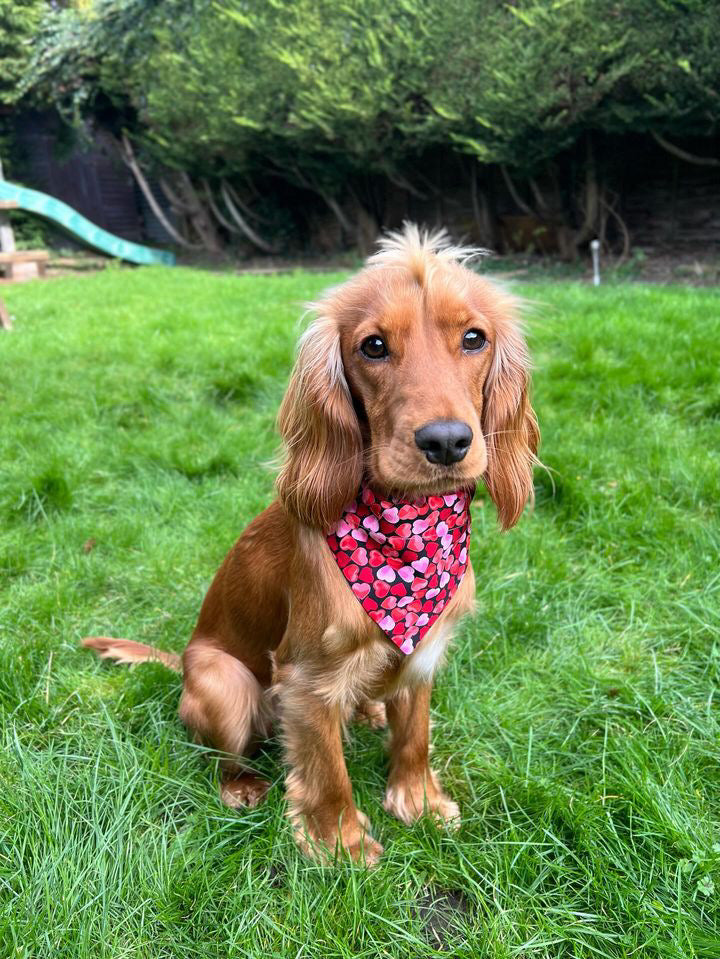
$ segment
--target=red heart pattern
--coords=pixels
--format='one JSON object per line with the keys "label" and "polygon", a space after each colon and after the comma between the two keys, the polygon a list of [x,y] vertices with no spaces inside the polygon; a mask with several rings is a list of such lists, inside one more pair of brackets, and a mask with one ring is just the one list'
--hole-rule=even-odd
{"label": "red heart pattern", "polygon": [[356,499],[344,508],[343,514],[327,535],[328,545],[353,593],[371,618],[406,655],[411,653],[438,618],[456,591],[467,568],[471,524],[469,507],[473,492],[464,490],[409,500],[383,499],[363,485]]}

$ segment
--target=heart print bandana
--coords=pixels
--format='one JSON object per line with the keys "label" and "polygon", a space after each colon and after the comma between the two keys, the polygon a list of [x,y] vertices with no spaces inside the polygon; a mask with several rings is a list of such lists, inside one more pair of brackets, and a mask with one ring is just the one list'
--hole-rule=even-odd
{"label": "heart print bandana", "polygon": [[410,500],[383,499],[363,485],[356,499],[345,507],[342,516],[327,535],[328,544],[353,593],[371,618],[405,654],[411,654],[452,598],[467,568],[471,524],[469,507],[472,494],[464,490],[442,495],[433,495]]}

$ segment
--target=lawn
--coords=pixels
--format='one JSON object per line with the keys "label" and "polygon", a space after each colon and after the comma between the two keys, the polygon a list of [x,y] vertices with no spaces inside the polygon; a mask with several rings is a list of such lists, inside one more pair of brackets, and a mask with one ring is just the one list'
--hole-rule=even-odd
{"label": "lawn", "polygon": [[486,496],[476,499],[472,550],[478,584],[479,613],[461,631],[434,691],[434,760],[464,816],[460,833],[450,835],[425,822],[409,830],[383,812],[383,734],[353,728],[346,754],[358,798],[387,854],[373,874],[347,864],[330,870],[301,859],[285,821],[280,754],[272,743],[256,763],[276,783],[265,806],[238,815],[218,804],[214,768],[188,740],[176,717],[180,679],[156,665],[114,669],[78,649],[79,638],[92,633],[123,635],[181,651],[214,571],[239,532],[273,496],[274,418],[292,360],[302,303],[341,275],[228,276],[159,269],[122,270],[3,288],[16,331],[0,337],[0,716],[0,940],[3,956],[96,959],[128,957],[503,957],[709,957],[720,957],[720,563],[720,294],[710,291],[618,285],[594,289],[572,282],[522,287],[534,304],[529,336],[536,367],[534,393],[543,436],[536,505],[509,534],[500,534]]}

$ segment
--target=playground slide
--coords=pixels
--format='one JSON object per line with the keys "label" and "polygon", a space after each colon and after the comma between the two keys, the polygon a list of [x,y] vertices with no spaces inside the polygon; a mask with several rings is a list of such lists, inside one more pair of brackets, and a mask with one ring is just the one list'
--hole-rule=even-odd
{"label": "playground slide", "polygon": [[82,242],[110,256],[140,265],[158,264],[172,266],[176,262],[173,253],[151,248],[124,240],[100,228],[85,218],[68,205],[48,195],[38,191],[12,184],[0,178],[0,200],[11,200],[17,203],[19,209],[39,215],[60,226]]}

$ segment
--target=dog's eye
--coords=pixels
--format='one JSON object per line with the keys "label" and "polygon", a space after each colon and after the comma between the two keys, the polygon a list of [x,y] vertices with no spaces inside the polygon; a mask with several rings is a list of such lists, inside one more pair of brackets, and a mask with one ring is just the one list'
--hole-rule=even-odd
{"label": "dog's eye", "polygon": [[487,339],[482,331],[475,329],[471,329],[464,334],[462,341],[463,349],[468,352],[477,352],[483,349],[487,343]]}
{"label": "dog's eye", "polygon": [[361,352],[368,358],[373,359],[381,359],[388,356],[388,350],[384,341],[380,336],[372,335],[363,340],[360,347]]}

